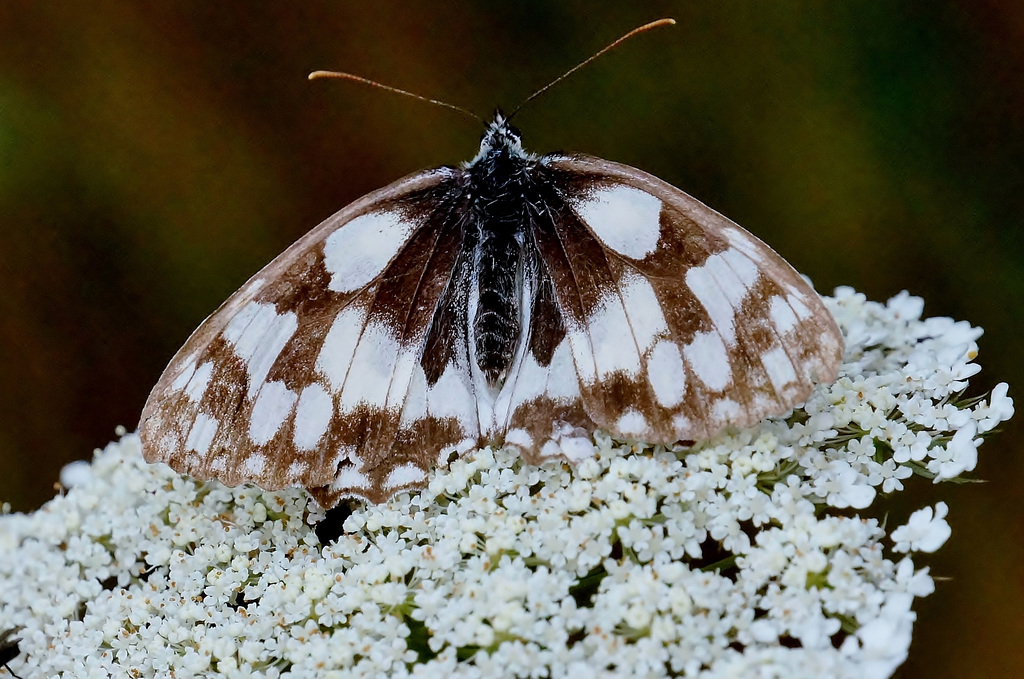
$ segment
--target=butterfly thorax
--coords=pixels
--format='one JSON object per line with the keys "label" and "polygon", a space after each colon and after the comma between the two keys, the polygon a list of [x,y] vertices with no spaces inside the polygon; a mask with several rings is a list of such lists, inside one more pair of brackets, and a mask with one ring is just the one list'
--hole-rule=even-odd
{"label": "butterfly thorax", "polygon": [[524,246],[527,242],[533,181],[531,177],[537,166],[536,160],[523,151],[518,132],[498,113],[484,135],[479,153],[465,168],[469,178],[474,229],[470,237],[475,242],[474,261],[475,306],[472,327],[475,361],[491,389],[500,389],[511,366],[522,334]]}
{"label": "butterfly thorax", "polygon": [[525,160],[535,160],[535,157],[525,151],[522,146],[521,135],[518,129],[509,124],[508,120],[499,109],[495,114],[494,120],[488,124],[482,138],[478,153],[474,158],[463,165],[464,169],[470,169],[483,162],[493,153],[500,152]]}

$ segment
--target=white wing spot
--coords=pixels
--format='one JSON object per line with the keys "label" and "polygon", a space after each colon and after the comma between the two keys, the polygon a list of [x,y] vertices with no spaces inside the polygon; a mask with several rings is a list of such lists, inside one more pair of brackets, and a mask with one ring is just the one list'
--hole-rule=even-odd
{"label": "white wing spot", "polygon": [[594,354],[591,345],[586,326],[580,325],[567,318],[567,335],[575,369],[582,383],[592,383],[597,377]]}
{"label": "white wing spot", "polygon": [[341,390],[351,365],[354,352],[365,322],[365,313],[362,308],[350,306],[342,310],[335,318],[324,340],[316,361],[316,369],[327,378],[330,388],[336,393]]}
{"label": "white wing spot", "polygon": [[212,361],[206,361],[200,365],[194,372],[185,389],[186,396],[193,402],[199,402],[205,393],[210,381],[214,367]]}
{"label": "white wing spot", "polygon": [[574,206],[580,217],[606,246],[621,255],[639,260],[654,252],[660,239],[660,218],[662,203],[658,198],[640,189],[620,184],[598,188],[583,200],[577,201]]}
{"label": "white wing spot", "polygon": [[762,392],[756,392],[750,401],[749,408],[751,412],[766,413],[778,410],[779,406],[778,402],[770,398]]}
{"label": "white wing spot", "polygon": [[329,468],[338,468],[345,460],[358,467],[362,468],[362,461],[358,454],[358,450],[356,446],[352,445],[341,445],[337,450],[326,466]]}
{"label": "white wing spot", "polygon": [[207,456],[211,444],[220,424],[218,419],[209,416],[201,412],[196,415],[185,444],[186,451],[194,451],[201,456]]}
{"label": "white wing spot", "polygon": [[297,480],[306,473],[309,467],[308,463],[304,461],[293,461],[289,466],[287,470],[287,478],[293,481]]}
{"label": "white wing spot", "polygon": [[645,352],[655,341],[658,336],[668,332],[668,326],[659,301],[652,285],[645,277],[628,271],[620,284],[623,303],[630,326],[641,353]]}
{"label": "white wing spot", "polygon": [[238,344],[240,339],[263,305],[257,302],[249,302],[236,313],[228,323],[223,332],[225,339],[234,346]]}
{"label": "white wing spot", "polygon": [[333,399],[321,385],[316,382],[305,387],[299,397],[295,414],[293,440],[297,448],[304,450],[310,450],[314,449],[327,430],[334,413],[334,404]]}
{"label": "white wing spot", "polygon": [[[580,396],[579,383],[572,356],[569,341],[564,338],[554,351],[549,366],[540,366],[529,349],[525,352],[515,376],[514,382],[510,379],[500,393],[494,405],[495,415],[499,422],[505,419],[505,427],[507,422],[522,405],[529,403],[538,397],[545,396],[557,402],[564,402]],[[532,447],[532,443],[522,445],[526,448]],[[505,413],[507,417],[498,414]]]}
{"label": "white wing spot", "polygon": [[744,254],[751,259],[763,266],[769,263],[769,254],[771,251],[764,243],[745,230],[737,226],[724,229],[724,234],[730,245]]}
{"label": "white wing spot", "polygon": [[477,421],[477,403],[464,371],[454,364],[449,364],[435,384],[427,390],[426,400],[429,414],[434,417],[439,418],[452,417],[458,421],[464,433],[468,434],[478,429]]}
{"label": "white wing spot", "polygon": [[505,443],[525,449],[531,449],[533,445],[533,437],[526,431],[519,428],[509,429],[505,436]]}
{"label": "white wing spot", "polygon": [[692,268],[686,272],[685,279],[687,285],[707,312],[714,326],[725,340],[731,344],[735,341],[735,333],[734,322],[735,310],[711,273],[708,266],[716,256],[712,256],[703,266]]}
{"label": "white wing spot", "polygon": [[526,351],[516,370],[513,366],[512,376],[508,379],[495,400],[494,408],[496,420],[502,420],[502,413],[509,416],[514,409],[545,394],[547,384],[549,379],[550,369],[540,366],[531,352]]}
{"label": "white wing spot", "polygon": [[413,370],[412,376],[404,403],[399,425],[406,428],[427,415],[427,390],[425,374],[421,366],[416,365]]}
{"label": "white wing spot", "polygon": [[624,435],[641,435],[647,432],[648,427],[647,421],[641,413],[633,409],[629,409],[621,416],[616,423],[616,428],[618,432]]}
{"label": "white wing spot", "polygon": [[770,315],[773,324],[780,335],[784,335],[797,326],[798,320],[792,308],[786,300],[779,296],[774,296],[771,301],[770,306]]}
{"label": "white wing spot", "polygon": [[440,466],[447,466],[449,457],[454,454],[461,458],[467,452],[477,447],[477,440],[473,438],[465,438],[456,444],[442,448],[438,455],[436,463]]}
{"label": "white wing spot", "polygon": [[572,351],[568,340],[563,339],[553,353],[551,361],[548,367],[549,371],[547,386],[547,396],[554,400],[565,400],[580,397],[579,379],[573,363]]}
{"label": "white wing spot", "polygon": [[383,211],[364,214],[352,220],[331,234],[324,242],[324,264],[331,277],[328,286],[330,290],[337,292],[350,292],[360,289],[380,275],[408,238],[416,224],[402,218],[398,213]]}
{"label": "white wing spot", "polygon": [[383,485],[388,488],[394,488],[410,484],[422,482],[426,476],[425,472],[421,469],[411,464],[405,464],[393,469],[388,475]]}
{"label": "white wing spot", "polygon": [[345,467],[336,477],[331,486],[332,489],[337,490],[343,488],[368,488],[371,484],[368,477],[353,467]]}
{"label": "white wing spot", "polygon": [[684,354],[688,364],[699,379],[713,390],[721,391],[733,380],[727,350],[720,337],[715,331],[696,333],[692,341],[684,349]]}
{"label": "white wing spot", "polygon": [[178,391],[184,388],[190,381],[195,371],[197,359],[195,353],[179,365],[178,372],[170,387],[172,391]]}
{"label": "white wing spot", "polygon": [[248,396],[252,397],[259,390],[275,361],[297,328],[297,315],[293,312],[277,313],[274,305],[255,302],[250,302],[229,323],[223,334],[225,338],[233,347],[235,351],[246,363],[246,367],[249,378]]}
{"label": "white wing spot", "polygon": [[262,475],[266,466],[266,457],[261,453],[252,453],[243,460],[242,469],[246,476],[250,478],[257,476]]}
{"label": "white wing spot", "polygon": [[734,400],[727,398],[721,398],[714,403],[711,410],[711,416],[720,422],[735,422],[739,420],[743,414],[743,410],[740,404]]}
{"label": "white wing spot", "polygon": [[249,435],[253,442],[259,445],[265,444],[274,438],[286,420],[296,402],[297,394],[287,388],[283,382],[276,381],[265,384],[260,391],[252,410],[249,425]]}
{"label": "white wing spot", "polygon": [[776,392],[781,396],[786,386],[796,381],[797,376],[792,363],[782,347],[777,347],[762,353],[761,361]]}
{"label": "white wing spot", "polygon": [[812,314],[809,308],[794,294],[789,294],[786,299],[798,318],[802,320],[809,318]]}
{"label": "white wing spot", "polygon": [[737,249],[729,249],[720,254],[734,275],[735,280],[740,284],[735,297],[730,296],[730,300],[737,304],[741,302],[749,293],[751,288],[756,282],[760,273],[756,264],[747,256]]}
{"label": "white wing spot", "polygon": [[822,337],[822,343],[824,350],[828,353],[832,353],[841,348],[841,345],[838,338],[829,332]]}
{"label": "white wing spot", "polygon": [[641,367],[636,345],[629,327],[622,301],[617,294],[609,294],[603,298],[599,306],[587,320],[587,329],[593,349],[598,373],[601,378],[620,370],[632,376],[640,372]]}
{"label": "white wing spot", "polygon": [[666,341],[660,341],[653,349],[647,362],[648,379],[659,404],[665,407],[671,407],[680,403],[683,399],[686,391],[685,374],[685,369],[679,348],[674,342]]}
{"label": "white wing spot", "polygon": [[340,406],[343,412],[350,410],[360,403],[365,403],[382,408],[386,405],[388,393],[399,354],[399,343],[388,328],[381,324],[374,322],[367,325],[358,342],[341,395]]}
{"label": "white wing spot", "polygon": [[672,424],[677,436],[680,438],[690,435],[690,431],[692,426],[692,422],[685,414],[679,413],[674,416],[672,420]]}
{"label": "white wing spot", "polygon": [[409,396],[410,387],[416,370],[422,371],[419,361],[418,347],[405,345],[399,351],[398,356],[393,367],[387,398],[386,407],[393,409],[404,408],[404,402]]}
{"label": "white wing spot", "polygon": [[250,380],[248,392],[249,397],[254,396],[258,387],[266,378],[271,368],[283,349],[294,333],[297,327],[297,315],[293,312],[287,312],[283,315],[276,315],[271,322],[268,331],[247,365]]}
{"label": "white wing spot", "polygon": [[730,346],[735,340],[735,314],[751,290],[758,275],[757,269],[752,262],[738,251],[732,249],[709,256],[700,267],[694,267],[687,271],[685,278],[687,284],[707,311],[712,321],[723,338]]}

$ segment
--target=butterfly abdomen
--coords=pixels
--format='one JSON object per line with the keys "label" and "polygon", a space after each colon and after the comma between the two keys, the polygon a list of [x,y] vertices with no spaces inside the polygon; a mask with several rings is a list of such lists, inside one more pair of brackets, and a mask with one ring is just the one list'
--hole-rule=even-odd
{"label": "butterfly abdomen", "polygon": [[502,384],[512,364],[522,331],[521,320],[524,231],[527,217],[523,200],[525,163],[522,159],[511,157],[502,149],[486,157],[472,170],[476,175],[477,192],[474,211],[477,222],[476,280],[477,292],[475,313],[473,317],[473,337],[477,365],[492,389]]}
{"label": "butterfly abdomen", "polygon": [[521,248],[513,235],[490,232],[483,232],[481,238],[477,272],[478,278],[478,294],[473,327],[477,364],[492,388],[503,381],[511,364],[521,330],[520,317],[520,297],[516,288],[521,260]]}

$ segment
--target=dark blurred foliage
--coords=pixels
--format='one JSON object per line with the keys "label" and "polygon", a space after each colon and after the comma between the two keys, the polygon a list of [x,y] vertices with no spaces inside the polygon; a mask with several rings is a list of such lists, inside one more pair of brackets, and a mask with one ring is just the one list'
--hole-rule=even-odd
{"label": "dark blurred foliage", "polygon": [[[37,2],[5,0],[0,17],[0,497],[21,511],[37,507],[52,495],[60,466],[108,442],[117,423],[133,429],[150,386],[193,328],[248,277],[308,229],[353,199],[417,169],[469,159],[475,152],[480,126],[451,112],[352,84],[305,81],[311,69],[344,69],[489,114],[499,102],[510,108],[539,86],[632,27],[662,15],[680,21],[617,49],[532,104],[516,119],[530,150],[579,150],[643,168],[688,191],[764,238],[826,291],[845,283],[880,301],[905,288],[926,298],[926,313],[965,319],[984,327],[976,392],[1009,380],[1013,396],[1024,383],[1022,364],[1024,141],[1024,6],[1011,1],[851,3],[534,2],[252,3]],[[988,485],[937,486],[918,480],[889,504],[888,520],[903,523],[911,508],[943,499],[951,504],[952,541],[927,562],[942,580],[935,595],[917,603],[920,619],[903,677],[1024,676],[1024,595],[1021,428],[1012,425],[983,448],[978,474]]]}

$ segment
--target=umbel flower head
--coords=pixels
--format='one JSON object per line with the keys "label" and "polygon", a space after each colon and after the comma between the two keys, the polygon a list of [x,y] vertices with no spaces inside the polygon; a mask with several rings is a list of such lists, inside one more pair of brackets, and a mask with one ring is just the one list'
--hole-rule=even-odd
{"label": "umbel flower head", "polygon": [[71,488],[34,513],[0,516],[0,630],[19,627],[20,654],[10,666],[23,677],[572,677],[584,672],[591,677],[888,677],[906,658],[915,617],[912,602],[934,590],[928,569],[914,564],[915,553],[936,551],[950,535],[945,502],[918,510],[901,526],[890,527],[856,514],[901,489],[912,475],[948,482],[974,469],[983,437],[1014,414],[1005,383],[984,398],[963,398],[981,330],[947,318],[921,319],[922,301],[902,293],[883,306],[843,287],[827,302],[845,336],[847,352],[840,378],[788,416],[679,450],[616,442],[597,434],[598,455],[575,468],[555,463],[533,468],[506,451],[483,449],[435,474],[426,490],[374,506],[354,505],[337,540],[323,545],[313,528],[325,514],[302,490],[275,492],[198,482],[142,461],[137,437],[126,434],[86,463],[66,468],[62,481]]}

